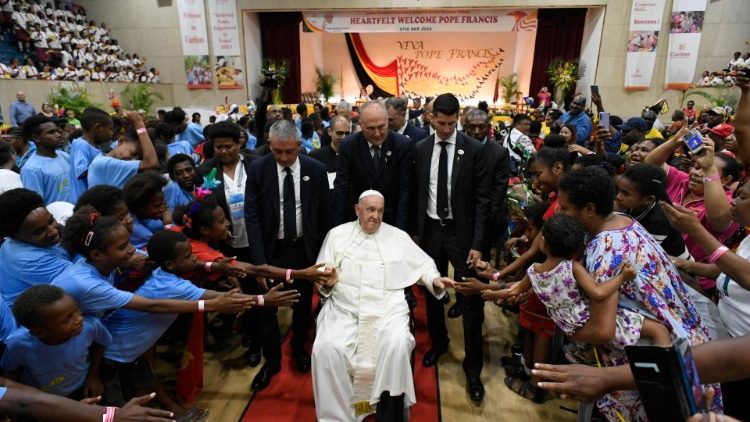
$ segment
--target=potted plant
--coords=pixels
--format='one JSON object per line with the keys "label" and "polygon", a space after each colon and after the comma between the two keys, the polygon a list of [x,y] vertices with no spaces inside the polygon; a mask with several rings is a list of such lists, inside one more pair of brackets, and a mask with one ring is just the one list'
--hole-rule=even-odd
{"label": "potted plant", "polygon": [[555,102],[559,105],[562,103],[566,95],[585,74],[585,64],[575,61],[554,60],[549,66],[547,70],[551,84],[555,87],[553,97]]}
{"label": "potted plant", "polygon": [[80,116],[86,108],[93,107],[101,107],[92,101],[90,94],[87,89],[83,85],[75,83],[67,83],[52,89],[48,97],[50,103],[55,105],[59,108],[66,110],[74,110],[77,116]]}
{"label": "potted plant", "polygon": [[503,89],[503,99],[505,104],[510,105],[512,102],[512,97],[518,90],[517,74],[514,73],[509,76],[499,78],[500,85]]}
{"label": "potted plant", "polygon": [[161,93],[151,91],[148,85],[142,84],[130,84],[121,93],[122,97],[128,100],[130,109],[135,110],[143,111],[146,115],[150,115],[150,111],[154,104],[156,99],[163,100],[163,97]]}
{"label": "potted plant", "polygon": [[329,99],[333,96],[334,85],[337,79],[331,74],[323,73],[321,69],[316,68],[316,88],[318,92],[324,99],[327,104]]}
{"label": "potted plant", "polygon": [[272,90],[272,104],[283,104],[282,91],[288,72],[288,61],[283,59],[266,58],[262,69],[261,70],[261,86],[265,87]]}

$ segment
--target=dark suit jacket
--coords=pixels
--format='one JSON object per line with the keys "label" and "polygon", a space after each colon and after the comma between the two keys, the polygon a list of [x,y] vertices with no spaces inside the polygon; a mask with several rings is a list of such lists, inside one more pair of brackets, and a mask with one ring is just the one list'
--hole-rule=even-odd
{"label": "dark suit jacket", "polygon": [[420,108],[420,109],[413,110],[409,110],[408,113],[408,118],[410,119],[414,119],[424,113],[424,110]]}
{"label": "dark suit jacket", "polygon": [[423,130],[428,130],[426,126],[428,126],[426,124],[419,122],[421,121],[417,118],[418,116],[414,118],[410,118],[409,123],[415,127],[425,129]]}
{"label": "dark suit jacket", "polygon": [[375,172],[373,161],[366,138],[361,132],[350,135],[343,139],[340,147],[336,178],[334,184],[334,226],[356,219],[353,206],[358,202],[359,195],[364,191],[370,189],[378,190],[386,198],[383,221],[406,231],[409,219],[409,208],[411,183],[413,142],[402,135],[389,131],[386,140],[381,146],[381,155],[383,162],[379,172]]}
{"label": "dark suit jacket", "polygon": [[337,171],[338,155],[329,144],[328,146],[324,146],[319,149],[310,152],[309,156],[319,161],[325,165],[329,173]]}
{"label": "dark suit jacket", "polygon": [[[461,248],[482,251],[489,206],[488,179],[489,173],[483,151],[484,145],[458,131],[456,138],[451,179],[451,195],[450,202],[453,219]],[[415,233],[421,241],[424,237],[425,221],[429,218],[426,213],[428,200],[431,161],[436,134],[417,142],[414,153],[414,175],[416,202]]]}
{"label": "dark suit jacket", "polygon": [[[277,164],[273,156],[269,154],[254,161],[250,167],[246,191],[245,212],[252,264],[265,264],[273,253],[277,238],[281,217]],[[330,192],[328,185],[326,170],[323,164],[307,156],[298,155],[301,167],[300,182],[300,198],[302,205],[302,212],[304,243],[308,262],[312,263],[317,257],[322,242],[330,227]]]}
{"label": "dark suit jacket", "polygon": [[[201,164],[199,168],[199,172],[202,176],[206,176],[213,168],[217,168],[217,179],[221,181],[223,176],[223,171],[221,163],[215,156]],[[231,216],[229,209],[225,192],[222,182],[214,192],[214,196],[219,206],[221,206],[228,221],[232,224]],[[256,158],[252,155],[240,152],[244,159],[240,162],[244,165],[244,169],[249,180],[249,171],[251,162]],[[247,204],[247,195],[244,202]]]}
{"label": "dark suit jacket", "polygon": [[407,122],[407,125],[404,131],[404,136],[408,137],[413,143],[415,143],[429,136],[429,132],[427,130],[416,127],[411,122]]}
{"label": "dark suit jacket", "polygon": [[491,140],[487,140],[483,146],[482,153],[486,161],[486,166],[489,172],[489,211],[486,224],[485,239],[485,243],[491,248],[498,240],[507,227],[507,208],[506,199],[510,169],[510,159],[508,150],[501,145]]}

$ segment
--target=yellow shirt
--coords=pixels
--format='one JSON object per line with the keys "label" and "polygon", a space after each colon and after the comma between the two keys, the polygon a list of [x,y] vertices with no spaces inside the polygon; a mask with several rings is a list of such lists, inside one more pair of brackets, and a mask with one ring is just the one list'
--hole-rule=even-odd
{"label": "yellow shirt", "polygon": [[653,128],[645,134],[645,139],[654,138],[664,139],[663,138],[663,136],[660,131],[658,131],[655,127],[651,127]]}

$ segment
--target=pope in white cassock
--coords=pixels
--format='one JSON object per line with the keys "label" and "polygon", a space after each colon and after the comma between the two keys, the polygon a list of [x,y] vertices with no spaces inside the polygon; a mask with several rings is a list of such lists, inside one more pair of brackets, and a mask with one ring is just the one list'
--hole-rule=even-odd
{"label": "pope in white cassock", "polygon": [[323,422],[357,421],[376,411],[379,420],[397,421],[404,420],[405,410],[416,402],[410,360],[416,342],[409,328],[409,309],[404,296],[404,288],[417,283],[424,285],[432,294],[439,298],[445,294],[445,287],[453,282],[448,278],[442,278],[433,260],[415,244],[407,233],[382,222],[384,198],[378,191],[369,190],[362,193],[355,208],[358,220],[337,226],[327,234],[316,262],[326,262],[326,267],[335,269],[337,277],[318,287],[326,299],[317,320],[317,332],[312,351],[312,370],[317,419]]}

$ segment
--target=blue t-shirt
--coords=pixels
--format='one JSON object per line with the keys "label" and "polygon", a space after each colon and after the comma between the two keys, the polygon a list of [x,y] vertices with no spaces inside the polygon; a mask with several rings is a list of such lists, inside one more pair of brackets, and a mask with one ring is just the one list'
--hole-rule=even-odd
{"label": "blue t-shirt", "polygon": [[191,202],[195,199],[192,191],[188,191],[181,188],[178,183],[171,180],[163,190],[164,195],[167,206],[171,211],[178,206],[187,204]]}
{"label": "blue t-shirt", "polygon": [[99,155],[101,151],[81,137],[72,141],[70,147],[70,183],[71,187],[70,192],[71,196],[70,203],[76,203],[78,199],[89,187],[87,179],[84,175],[87,171],[94,158]]}
{"label": "blue t-shirt", "polygon": [[131,243],[138,249],[145,249],[148,242],[155,232],[165,229],[162,221],[158,219],[148,219],[140,220],[134,215],[132,215],[134,225],[133,226],[133,230],[131,234]]}
{"label": "blue t-shirt", "polygon": [[[105,350],[105,357],[118,362],[129,363],[134,361],[156,342],[176,319],[177,314],[157,314],[125,309],[119,309],[106,317],[103,322],[105,326],[113,336],[113,341]],[[205,294],[205,289],[198,288],[190,282],[160,268],[157,268],[142,285],[134,293],[145,298],[154,299],[198,300]]]}
{"label": "blue t-shirt", "polygon": [[27,328],[20,328],[8,338],[6,350],[1,363],[3,370],[11,372],[21,367],[22,371],[21,382],[40,389],[48,393],[63,396],[70,395],[83,385],[89,372],[89,349],[93,342],[106,347],[113,338],[99,320],[92,317],[85,317],[82,330],[80,334],[59,345],[47,345],[31,334]]}
{"label": "blue t-shirt", "polygon": [[30,287],[36,285],[50,284],[54,278],[60,274],[72,264],[69,254],[64,250],[60,244],[50,247],[38,247],[9,238],[0,246],[0,293],[10,308],[21,293]]}
{"label": "blue t-shirt", "polygon": [[0,400],[2,400],[7,390],[7,388],[5,387],[0,387]]}
{"label": "blue t-shirt", "polygon": [[137,174],[141,161],[139,160],[121,160],[103,154],[96,157],[92,162],[89,168],[88,175],[88,184],[90,188],[99,185],[110,185],[122,189],[129,179]]}
{"label": "blue t-shirt", "polygon": [[126,306],[133,298],[133,293],[119,290],[114,287],[114,272],[107,277],[102,276],[97,269],[84,260],[72,265],[55,278],[51,284],[60,287],[77,301],[79,308],[83,314],[100,316],[107,311],[120,308]]}
{"label": "blue t-shirt", "polygon": [[6,340],[12,333],[18,329],[18,327],[10,308],[4,300],[0,296],[0,342],[6,342]]}
{"label": "blue t-shirt", "polygon": [[203,128],[199,125],[190,121],[183,132],[177,135],[177,141],[186,141],[194,148],[201,144],[204,141]]}
{"label": "blue t-shirt", "polygon": [[57,156],[54,158],[45,157],[41,156],[37,153],[30,157],[22,169],[20,175],[23,184],[25,188],[36,192],[42,196],[46,205],[58,201],[71,202],[70,188],[70,159],[68,154],[62,151],[57,151]]}
{"label": "blue t-shirt", "polygon": [[178,154],[185,154],[192,157],[193,155],[193,148],[189,142],[185,141],[177,141],[177,140],[167,145],[169,156],[171,157]]}

